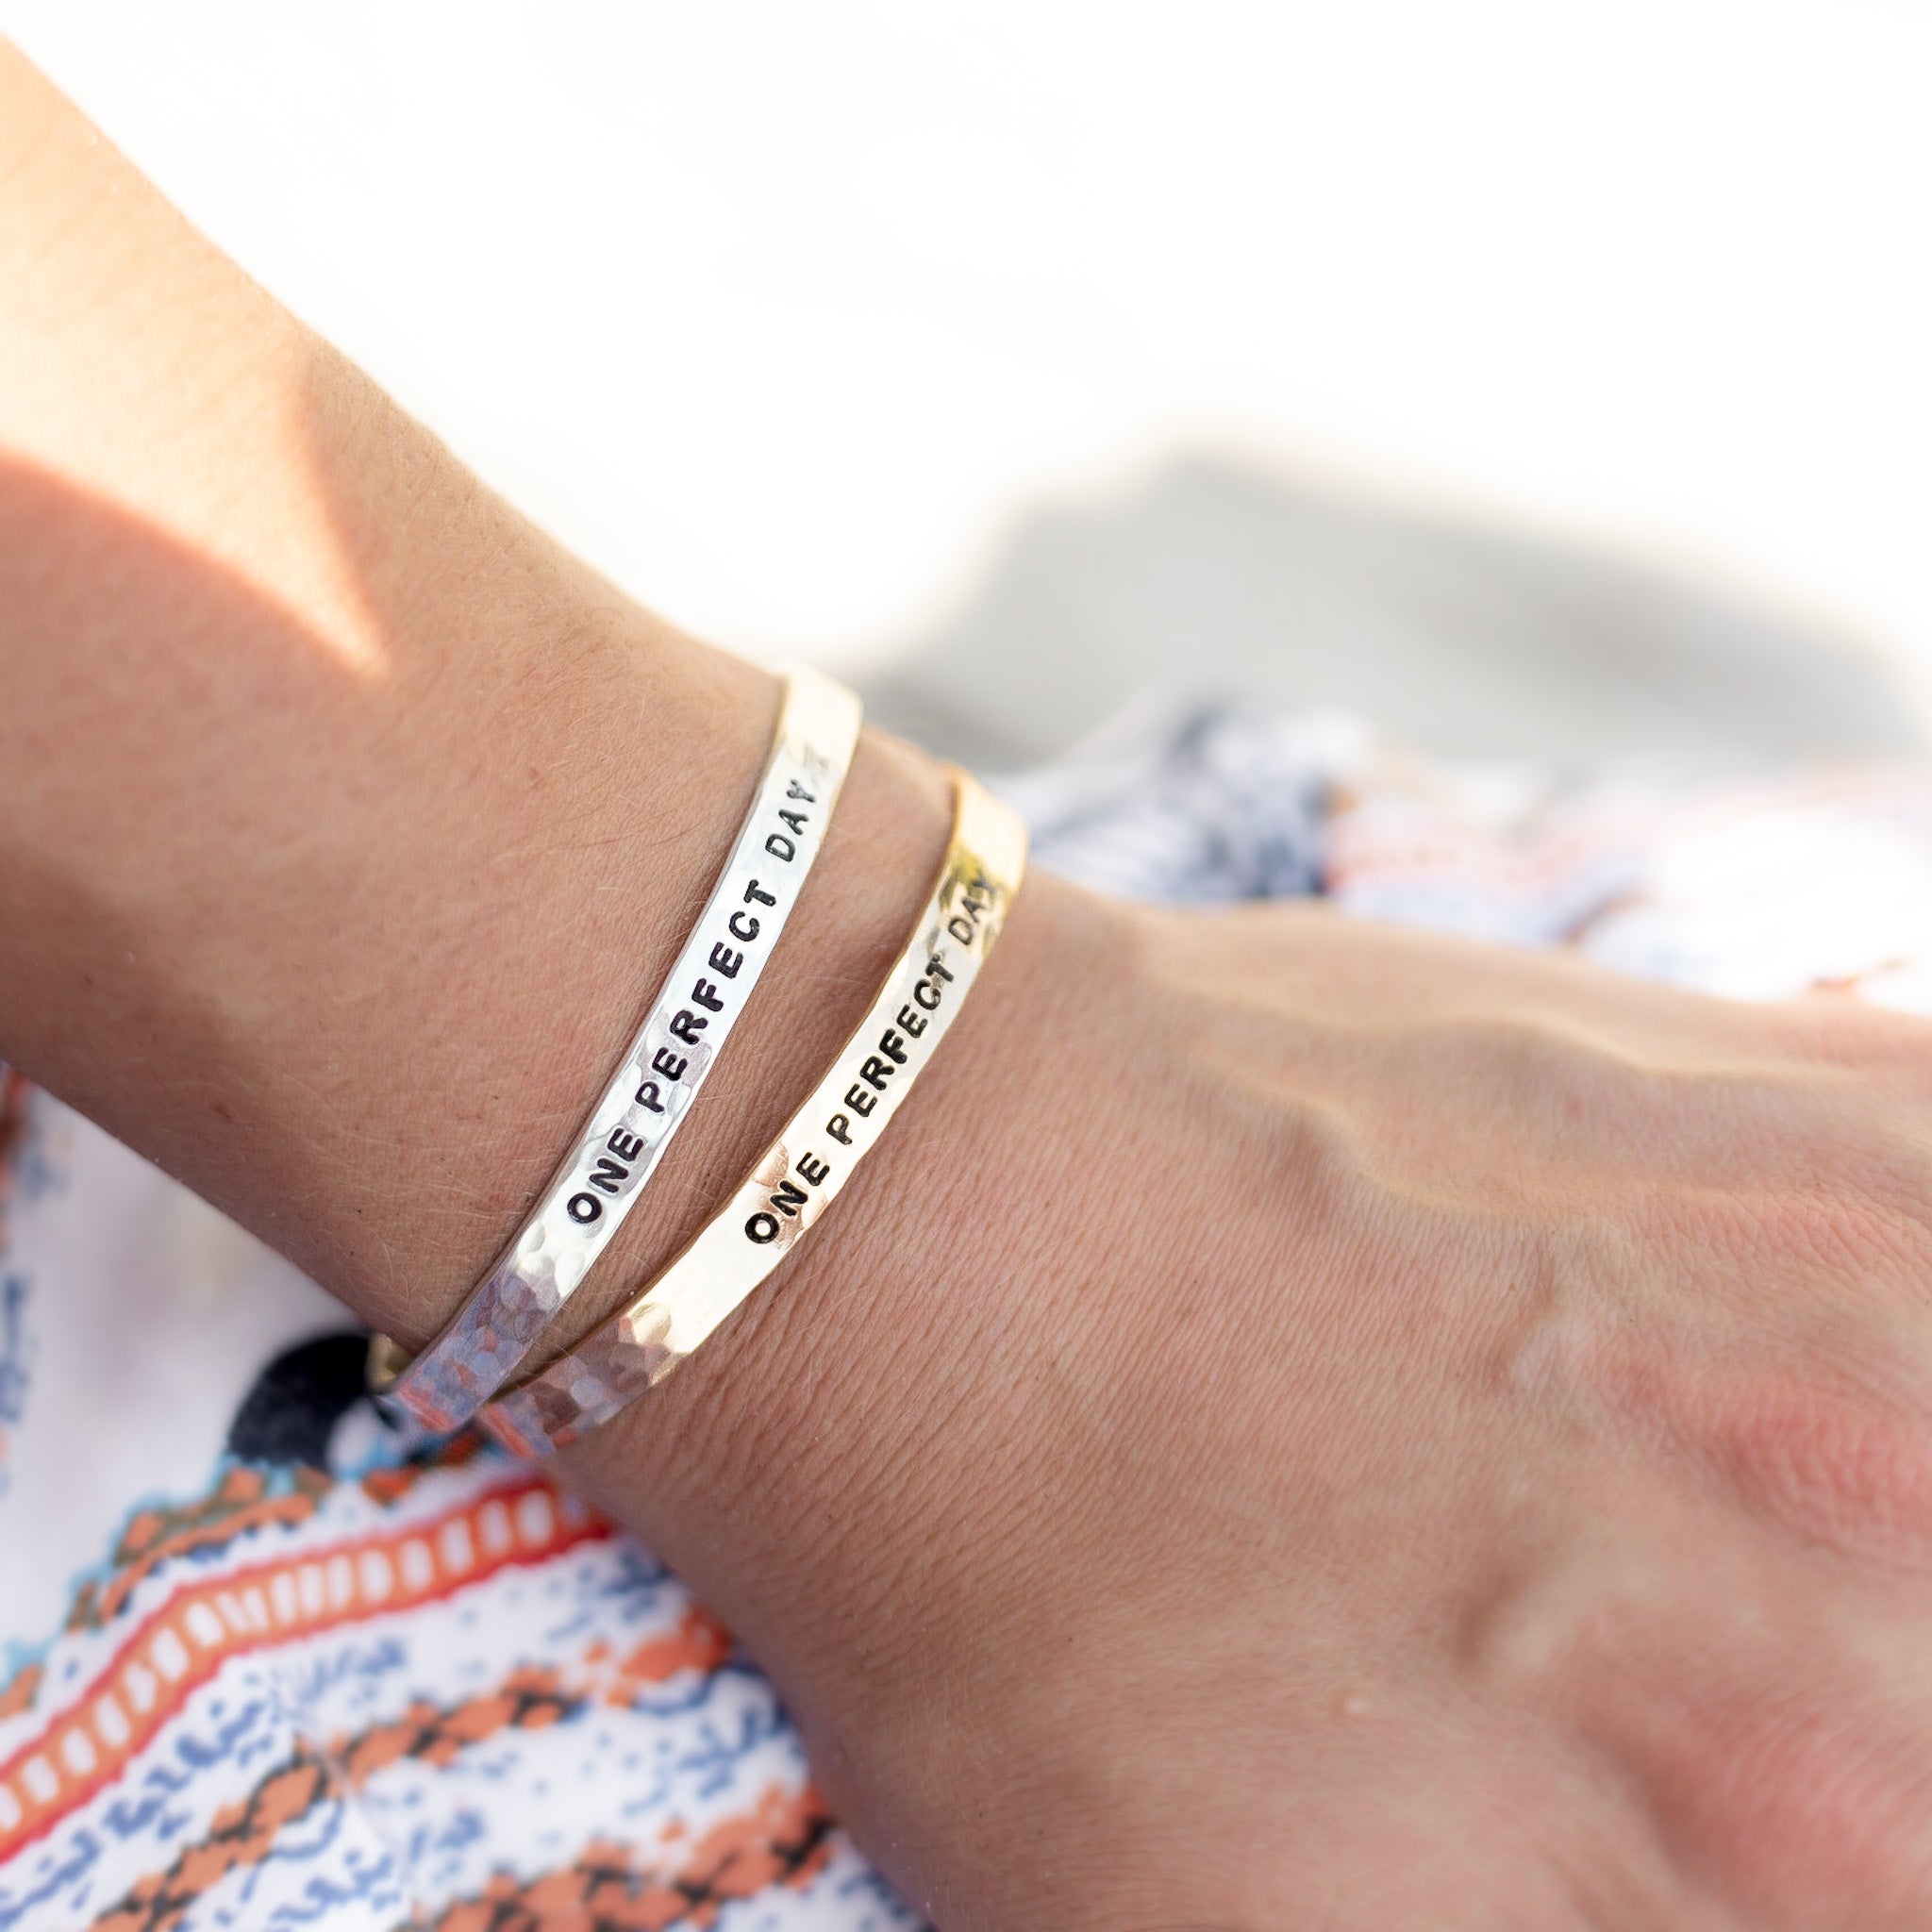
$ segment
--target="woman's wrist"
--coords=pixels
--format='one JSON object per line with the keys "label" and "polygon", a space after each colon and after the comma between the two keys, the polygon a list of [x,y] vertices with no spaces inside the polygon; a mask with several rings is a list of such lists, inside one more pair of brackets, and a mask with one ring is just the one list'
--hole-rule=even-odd
{"label": "woman's wrist", "polygon": [[[982,1624],[1002,1540],[1037,1499],[1080,1475],[1043,1465],[1034,1452],[1071,1389],[1131,1360],[1139,1337],[1085,1333],[1072,1202],[1058,1225],[1008,1186],[1012,1174],[1056,1164],[1041,1087],[1088,1071],[1055,1062],[1056,1041],[1106,1046],[1109,1015],[1134,1011],[1138,917],[1044,875],[1030,875],[972,998],[891,1130],[825,1219],[756,1297],[675,1375],[558,1459],[573,1482],[633,1524],[751,1646],[791,1700],[826,1777],[912,1777],[924,1753],[940,1776],[947,1713],[919,1707],[917,1661],[955,1619],[963,1644]],[[1010,1674],[988,1674],[1018,1693],[1027,1672],[1016,1656]],[[1058,1090],[1060,1107],[1096,1105],[1094,1097]]]}

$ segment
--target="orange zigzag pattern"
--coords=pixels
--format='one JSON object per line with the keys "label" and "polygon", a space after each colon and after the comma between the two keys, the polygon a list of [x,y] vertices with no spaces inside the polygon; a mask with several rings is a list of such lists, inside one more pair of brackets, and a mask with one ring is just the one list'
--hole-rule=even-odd
{"label": "orange zigzag pattern", "polygon": [[609,1537],[610,1526],[538,1480],[524,1480],[486,1492],[431,1522],[243,1569],[184,1588],[140,1624],[79,1701],[53,1717],[44,1732],[0,1765],[0,1864],[112,1783],[199,1688],[232,1657],[441,1599],[506,1569],[542,1562],[579,1543]]}
{"label": "orange zigzag pattern", "polygon": [[[407,1758],[443,1767],[456,1761],[463,1752],[508,1729],[538,1730],[568,1717],[592,1695],[613,1705],[630,1705],[643,1689],[691,1671],[716,1672],[730,1652],[730,1639],[709,1613],[691,1605],[675,1628],[647,1639],[619,1658],[606,1642],[592,1643],[576,1668],[525,1667],[512,1672],[497,1688],[445,1707],[417,1702],[398,1717],[318,1749],[305,1742],[242,1800],[218,1810],[205,1838],[182,1846],[165,1871],[147,1874],[94,1922],[92,1932],[175,1932],[200,1897],[240,1867],[258,1865],[272,1855],[280,1833],[329,1796],[358,1791],[390,1766]],[[769,1792],[751,1820],[721,1827],[705,1841],[709,1852],[733,1851],[734,1859],[712,1858],[718,1872],[741,1881],[756,1845],[745,1831],[762,1829],[776,1800]],[[774,1850],[784,1834],[765,1833]]]}
{"label": "orange zigzag pattern", "polygon": [[593,1841],[574,1863],[525,1883],[500,1874],[481,1896],[454,1903],[434,1920],[430,1932],[673,1932],[673,1927],[713,1927],[725,1906],[780,1886],[802,1887],[827,1864],[832,1820],[814,1788],[797,1791],[770,1788],[748,1814],[724,1821],[704,1835],[675,1865],[658,1869],[625,1846]]}
{"label": "orange zigzag pattern", "polygon": [[691,1671],[715,1672],[729,1655],[730,1638],[708,1612],[691,1605],[675,1628],[643,1641],[619,1658],[603,1641],[591,1645],[576,1668],[526,1667],[514,1671],[495,1689],[444,1708],[418,1702],[398,1717],[317,1750],[306,1742],[241,1801],[218,1810],[205,1838],[183,1846],[164,1871],[146,1875],[94,1923],[93,1932],[175,1932],[200,1897],[238,1868],[259,1864],[273,1854],[279,1833],[332,1794],[358,1791],[385,1769],[407,1758],[442,1766],[505,1729],[538,1729],[567,1718],[591,1695],[618,1706],[630,1705],[643,1689]]}

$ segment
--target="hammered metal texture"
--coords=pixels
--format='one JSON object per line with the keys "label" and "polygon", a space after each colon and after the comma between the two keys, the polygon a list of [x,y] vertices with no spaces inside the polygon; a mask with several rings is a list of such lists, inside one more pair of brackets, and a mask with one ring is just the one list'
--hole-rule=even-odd
{"label": "hammered metal texture", "polygon": [[749,809],[713,892],[627,1053],[528,1220],[440,1335],[411,1362],[389,1338],[378,1337],[371,1354],[371,1377],[383,1402],[437,1432],[460,1426],[513,1374],[541,1332],[575,1291],[631,1208],[693,1102],[768,960],[816,858],[858,741],[861,709],[856,696],[830,679],[802,666],[790,672],[770,757]]}
{"label": "hammered metal texture", "polygon": [[565,1446],[609,1419],[682,1362],[758,1288],[819,1218],[885,1128],[949,1028],[998,937],[1024,874],[1026,834],[1018,817],[964,773],[958,773],[953,836],[935,891],[872,1008],[826,1075],[722,1210],[637,1299],[570,1352],[498,1396],[480,1412],[481,1424],[505,1446],[529,1457]]}

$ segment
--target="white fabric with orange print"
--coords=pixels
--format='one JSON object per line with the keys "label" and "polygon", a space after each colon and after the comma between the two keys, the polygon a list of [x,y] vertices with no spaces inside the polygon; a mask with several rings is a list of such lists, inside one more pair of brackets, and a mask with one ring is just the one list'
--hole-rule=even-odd
{"label": "white fabric with orange print", "polygon": [[[158,1173],[46,1097],[15,1093],[2,1275],[16,1286],[15,1380],[0,1503],[0,1928],[438,1925],[458,1932],[515,1905],[531,1926],[597,1922],[783,1928],[886,1928],[916,1924],[830,1826],[772,1690],[675,1582],[641,1551],[528,1472],[461,1441],[404,1461],[365,1404],[341,1401],[360,1341],[329,1297]],[[283,1399],[264,1423],[263,1390]]]}

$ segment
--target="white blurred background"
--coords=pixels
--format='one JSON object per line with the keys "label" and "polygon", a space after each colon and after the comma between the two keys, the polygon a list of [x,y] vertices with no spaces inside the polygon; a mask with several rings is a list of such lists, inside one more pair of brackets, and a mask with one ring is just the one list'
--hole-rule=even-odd
{"label": "white blurred background", "polygon": [[0,22],[205,230],[429,422],[491,481],[648,603],[741,651],[805,654],[871,681],[884,713],[981,757],[1036,756],[1152,687],[1355,704],[1434,749],[1585,759],[1892,750],[1926,741],[1932,686],[1932,0],[0,0]]}

